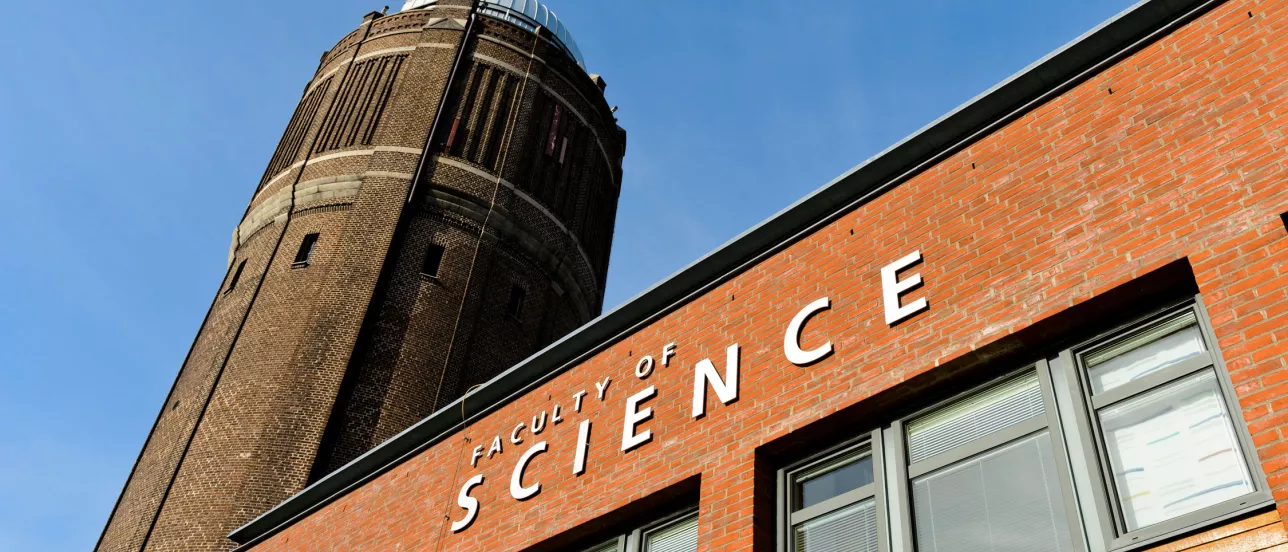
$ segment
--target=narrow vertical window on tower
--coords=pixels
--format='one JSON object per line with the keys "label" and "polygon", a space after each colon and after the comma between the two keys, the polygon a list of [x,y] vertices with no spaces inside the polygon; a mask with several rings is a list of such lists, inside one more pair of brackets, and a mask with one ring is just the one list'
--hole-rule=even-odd
{"label": "narrow vertical window on tower", "polygon": [[430,278],[438,279],[439,271],[445,250],[441,245],[435,244],[430,244],[426,252],[421,271],[421,274]]}
{"label": "narrow vertical window on tower", "polygon": [[304,267],[309,265],[319,237],[320,233],[311,233],[304,236],[296,256],[291,267]]}
{"label": "narrow vertical window on tower", "polygon": [[555,151],[558,136],[559,136],[560,123],[562,116],[562,105],[556,103],[554,107],[554,112],[548,132],[547,141],[545,151],[545,155],[549,156],[553,156]]}
{"label": "narrow vertical window on tower", "polygon": [[506,313],[513,318],[518,319],[522,313],[523,305],[525,299],[526,293],[523,287],[517,284],[513,284],[510,293],[506,306]]}
{"label": "narrow vertical window on tower", "polygon": [[243,259],[238,265],[224,292],[229,293],[235,289],[241,276],[246,264],[246,259]]}

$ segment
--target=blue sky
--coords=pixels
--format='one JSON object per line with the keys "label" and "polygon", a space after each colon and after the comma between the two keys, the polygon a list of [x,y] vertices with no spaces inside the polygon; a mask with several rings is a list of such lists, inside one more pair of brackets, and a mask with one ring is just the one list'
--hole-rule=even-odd
{"label": "blue sky", "polygon": [[[320,55],[380,4],[346,0],[159,2],[66,0],[56,3],[10,2],[0,44],[7,62],[0,76],[0,343],[0,550],[82,551],[92,547],[223,275],[230,236]],[[618,304],[1131,4],[1128,0],[1032,1],[967,0],[786,2],[551,0],[551,6],[572,30],[591,71],[605,75],[608,98],[630,135],[605,305]]]}

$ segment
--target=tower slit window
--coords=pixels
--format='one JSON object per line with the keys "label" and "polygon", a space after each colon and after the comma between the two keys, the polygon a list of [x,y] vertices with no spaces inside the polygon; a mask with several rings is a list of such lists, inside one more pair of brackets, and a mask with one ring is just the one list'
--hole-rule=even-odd
{"label": "tower slit window", "polygon": [[480,65],[475,65],[467,90],[465,100],[462,105],[446,144],[450,154],[457,156],[463,155],[470,131],[473,125],[472,116],[486,68]]}
{"label": "tower slit window", "polygon": [[517,319],[521,316],[524,304],[526,294],[526,290],[521,286],[517,284],[513,284],[510,293],[506,306],[506,313],[511,317]]}
{"label": "tower slit window", "polygon": [[314,88],[300,104],[297,108],[261,180],[261,189],[271,178],[291,164],[294,160],[302,145],[307,131],[314,118],[331,81],[330,76]]}
{"label": "tower slit window", "polygon": [[331,111],[327,116],[318,138],[317,152],[357,145],[370,145],[391,95],[406,55],[391,55],[362,61],[352,66],[342,82]]}
{"label": "tower slit window", "polygon": [[562,105],[556,103],[554,109],[553,117],[550,124],[546,144],[545,154],[551,157],[554,153],[562,116]]}
{"label": "tower slit window", "polygon": [[247,260],[243,259],[238,265],[224,293],[232,292],[236,287],[245,267]]}
{"label": "tower slit window", "polygon": [[302,267],[307,266],[310,264],[320,233],[311,233],[304,236],[292,265],[294,267]]}
{"label": "tower slit window", "polygon": [[495,112],[492,108],[497,94],[497,89],[503,77],[500,71],[494,70],[489,70],[489,75],[487,79],[487,86],[481,99],[478,103],[475,127],[471,133],[465,157],[472,162],[478,163],[484,150],[488,124],[488,114]]}
{"label": "tower slit window", "polygon": [[445,250],[441,245],[435,244],[430,244],[428,248],[422,265],[421,274],[431,278],[437,278],[438,276]]}
{"label": "tower slit window", "polygon": [[497,165],[500,149],[504,138],[504,134],[509,122],[509,114],[513,101],[512,97],[515,91],[516,83],[515,79],[506,79],[497,100],[497,108],[484,157],[481,164],[493,170],[499,170]]}

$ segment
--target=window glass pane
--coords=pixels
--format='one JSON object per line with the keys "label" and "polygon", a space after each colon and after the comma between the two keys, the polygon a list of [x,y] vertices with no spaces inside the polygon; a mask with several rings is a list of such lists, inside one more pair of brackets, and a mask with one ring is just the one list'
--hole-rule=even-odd
{"label": "window glass pane", "polygon": [[1002,383],[994,387],[960,400],[948,406],[909,422],[907,428],[910,463],[916,463],[971,441],[1017,424],[1044,413],[1044,406],[1036,372],[1030,372],[1024,375]]}
{"label": "window glass pane", "polygon": [[793,530],[793,552],[877,552],[878,548],[877,517],[874,499],[868,499],[832,513],[799,524]]}
{"label": "window glass pane", "polygon": [[1092,392],[1099,393],[1119,386],[1202,353],[1205,349],[1195,313],[1188,312],[1183,315],[1126,338],[1086,355],[1085,359],[1089,374]]}
{"label": "window glass pane", "polygon": [[697,519],[696,515],[678,522],[645,532],[643,552],[697,552]]}
{"label": "window glass pane", "polygon": [[585,552],[617,552],[618,548],[616,541],[612,541],[590,549]]}
{"label": "window glass pane", "polygon": [[792,501],[793,511],[799,510],[872,483],[874,479],[871,455],[865,452],[809,470],[795,477],[795,495]]}
{"label": "window glass pane", "polygon": [[1045,432],[1010,444],[916,479],[913,483],[914,518],[918,550],[922,552],[1062,552],[1074,550],[1059,485],[1050,435]]}
{"label": "window glass pane", "polygon": [[1254,487],[1213,370],[1209,369],[1102,410],[1098,412],[1118,498],[1128,532],[1254,491]]}

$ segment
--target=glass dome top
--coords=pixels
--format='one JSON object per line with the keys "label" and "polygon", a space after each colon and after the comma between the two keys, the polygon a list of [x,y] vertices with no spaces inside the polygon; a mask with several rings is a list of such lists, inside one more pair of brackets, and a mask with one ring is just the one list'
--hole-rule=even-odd
{"label": "glass dome top", "polygon": [[[582,69],[586,70],[584,59],[570,32],[559,19],[555,13],[535,0],[480,0],[479,13],[495,18],[504,20],[533,32],[539,27],[546,27],[554,36],[557,42],[576,62]],[[438,0],[406,0],[403,11],[428,7],[436,4]]]}

